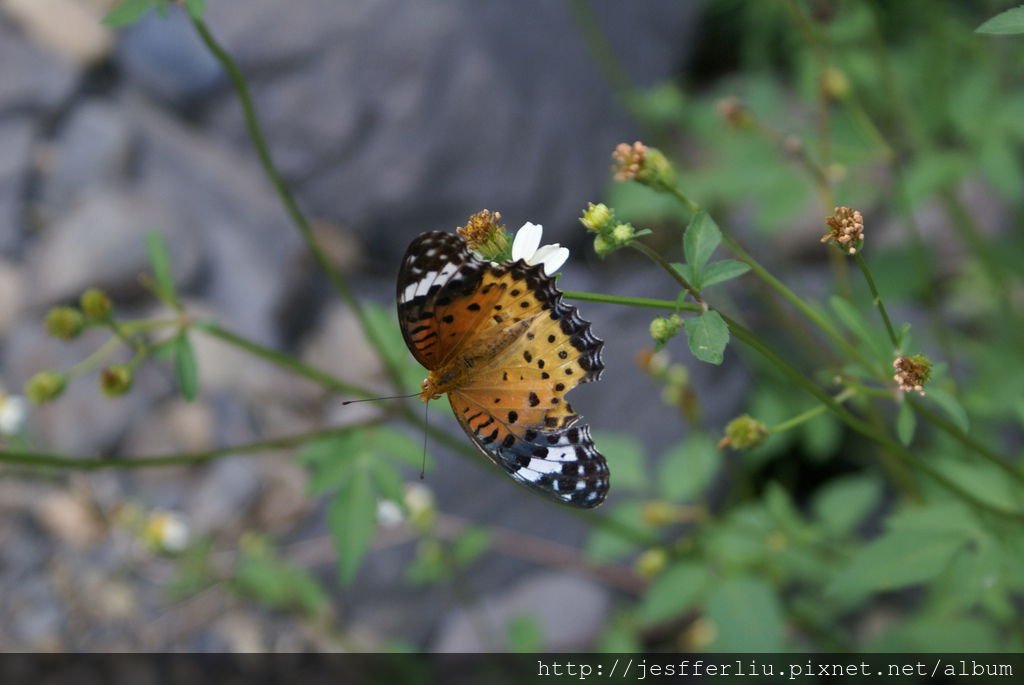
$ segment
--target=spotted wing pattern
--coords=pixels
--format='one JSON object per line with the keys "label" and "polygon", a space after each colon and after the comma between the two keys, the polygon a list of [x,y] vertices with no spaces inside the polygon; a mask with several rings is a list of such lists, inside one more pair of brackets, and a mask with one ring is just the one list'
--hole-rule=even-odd
{"label": "spotted wing pattern", "polygon": [[602,341],[592,335],[589,323],[580,317],[576,308],[563,302],[561,293],[540,266],[529,266],[524,262],[493,265],[475,258],[458,235],[428,232],[415,240],[407,251],[398,282],[399,316],[407,344],[417,359],[431,371],[456,358],[468,359],[472,369],[459,386],[449,392],[449,400],[462,427],[481,450],[518,481],[566,503],[584,507],[598,506],[606,496],[609,481],[606,461],[594,445],[589,431],[564,397],[574,386],[600,378]]}

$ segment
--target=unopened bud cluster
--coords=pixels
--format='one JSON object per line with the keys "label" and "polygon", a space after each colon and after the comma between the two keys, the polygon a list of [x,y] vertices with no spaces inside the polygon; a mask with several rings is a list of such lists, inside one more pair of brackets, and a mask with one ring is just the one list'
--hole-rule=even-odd
{"label": "unopened bud cluster", "polygon": [[25,395],[33,404],[42,404],[54,400],[62,394],[65,388],[67,380],[65,375],[55,371],[49,370],[37,373],[29,379],[25,386]]}
{"label": "unopened bud cluster", "polygon": [[658,317],[652,320],[650,326],[650,333],[656,344],[656,350],[659,350],[678,333],[683,323],[682,317],[678,314],[673,314],[668,317]]}
{"label": "unopened bud cluster", "polygon": [[596,204],[588,202],[588,207],[579,220],[587,230],[596,234],[594,241],[594,248],[599,257],[605,257],[614,251],[626,245],[641,234],[630,223],[618,221],[613,210],[603,203]]}
{"label": "unopened bud cluster", "polygon": [[672,363],[667,351],[655,351],[647,349],[639,352],[636,360],[639,367],[654,380],[662,384],[662,401],[666,404],[678,407],[685,418],[691,421],[698,419],[700,411],[699,400],[690,383],[689,370],[681,363]]}
{"label": "unopened bud cluster", "polygon": [[921,395],[925,395],[923,387],[930,377],[932,369],[932,364],[927,358],[921,355],[914,355],[910,356],[901,356],[896,358],[892,364],[895,370],[894,379],[898,385],[900,390],[905,392],[916,391]]}
{"label": "unopened bud cluster", "polygon": [[735,418],[727,424],[724,437],[718,444],[719,448],[731,447],[736,450],[743,450],[752,448],[760,444],[768,434],[766,426],[761,422],[746,414]]}
{"label": "unopened bud cluster", "polygon": [[470,216],[465,226],[458,227],[455,232],[464,239],[468,247],[485,259],[496,262],[503,262],[511,260],[511,246],[505,225],[500,223],[501,215],[498,211],[493,212],[485,209]]}
{"label": "unopened bud cluster", "polygon": [[620,143],[612,153],[613,165],[612,169],[615,180],[622,182],[632,180],[651,187],[657,190],[673,187],[675,183],[675,171],[671,164],[662,152],[655,148],[647,146],[640,141],[636,141],[632,144]]}
{"label": "unopened bud cluster", "polygon": [[864,238],[864,225],[862,212],[844,206],[835,208],[832,216],[826,218],[825,221],[828,231],[821,239],[821,243],[832,242],[850,254],[855,254],[862,245]]}

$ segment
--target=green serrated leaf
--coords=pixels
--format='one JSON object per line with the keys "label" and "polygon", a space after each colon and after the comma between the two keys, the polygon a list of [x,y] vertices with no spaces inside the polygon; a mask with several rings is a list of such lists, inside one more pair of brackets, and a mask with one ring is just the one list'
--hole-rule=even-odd
{"label": "green serrated leaf", "polygon": [[161,234],[155,231],[151,231],[146,235],[147,253],[153,273],[157,296],[168,305],[176,307],[178,303],[168,251],[164,240]]}
{"label": "green serrated leaf", "polygon": [[191,17],[196,20],[200,20],[204,17],[206,9],[206,0],[186,0],[186,7]]}
{"label": "green serrated leaf", "polygon": [[673,618],[689,610],[704,593],[711,579],[710,573],[705,566],[694,562],[680,562],[671,566],[653,580],[646,592],[640,605],[638,615],[639,620],[646,625],[657,624]]}
{"label": "green serrated leaf", "polygon": [[855,526],[861,523],[877,505],[882,493],[881,485],[877,479],[869,476],[849,476],[831,481],[815,496],[812,506],[815,515],[829,533],[836,536],[844,536],[852,532]]}
{"label": "green serrated leaf", "polygon": [[927,392],[927,399],[929,399],[939,406],[958,428],[966,433],[970,431],[970,422],[967,414],[960,402],[951,394],[939,388],[928,387]]}
{"label": "green serrated leaf", "polygon": [[352,581],[368,549],[376,528],[376,500],[369,474],[364,470],[354,470],[351,478],[344,482],[331,503],[328,513],[328,523],[338,556],[338,571],[340,581],[346,585]]}
{"label": "green serrated leaf", "polygon": [[198,394],[198,370],[194,350],[186,332],[182,330],[176,338],[174,357],[174,364],[175,374],[181,395],[188,402],[194,401]]}
{"label": "green serrated leaf", "polygon": [[976,29],[976,32],[985,34],[998,35],[1008,35],[1024,33],[1024,6],[1019,6],[1005,11],[989,19]]}
{"label": "green serrated leaf", "polygon": [[709,263],[705,266],[701,280],[701,288],[706,288],[712,285],[730,280],[743,275],[750,270],[750,266],[745,263],[730,259],[726,259]]}
{"label": "green serrated leaf", "polygon": [[[393,428],[382,427],[371,430],[366,440],[375,453],[379,454],[383,457],[401,462],[419,470],[423,464],[424,450],[424,443],[413,439],[405,433]],[[433,468],[433,460],[428,456],[426,463],[427,468]]]}
{"label": "green serrated leaf", "polygon": [[777,652],[782,650],[784,630],[783,617],[778,599],[770,586],[757,578],[727,578],[713,585],[707,601],[706,615],[715,627],[716,640],[708,647],[713,651],[730,652]]}
{"label": "green serrated leaf", "polygon": [[[693,270],[689,264],[683,263],[672,263],[671,267],[685,279],[689,283],[693,284],[695,278]],[[684,292],[680,294],[682,298],[686,297],[687,293]]]}
{"label": "green serrated leaf", "polygon": [[624,434],[602,434],[595,437],[595,443],[600,445],[602,453],[614,461],[616,470],[616,488],[632,491],[645,491],[648,487],[649,482],[645,451],[642,443],[634,437]]}
{"label": "green serrated leaf", "polygon": [[657,485],[659,496],[670,501],[679,502],[695,499],[704,493],[721,467],[722,454],[711,437],[701,433],[697,433],[682,441],[668,451],[659,462],[657,469],[658,479]]}
{"label": "green serrated leaf", "polygon": [[916,417],[913,408],[909,402],[902,402],[899,411],[896,425],[897,435],[901,443],[906,446],[910,445],[913,439],[916,428]]}
{"label": "green serrated leaf", "polygon": [[[595,527],[588,537],[584,549],[584,553],[587,559],[596,563],[603,563],[621,558],[635,551],[636,544],[617,532],[600,527]],[[606,514],[608,518],[620,524],[635,528],[643,529],[645,525],[643,518],[643,506],[640,502],[631,501],[620,505]]]}
{"label": "green serrated leaf", "polygon": [[684,326],[687,333],[690,350],[698,360],[717,365],[722,363],[725,349],[729,341],[729,333],[728,328],[721,316],[714,310],[705,312],[699,316],[685,319]]}
{"label": "green serrated leaf", "polygon": [[109,11],[102,20],[104,25],[119,27],[134,24],[152,8],[155,4],[155,0],[124,0]]}
{"label": "green serrated leaf", "polygon": [[721,233],[714,221],[706,212],[701,211],[693,217],[684,235],[684,252],[687,261],[693,272],[694,280],[691,284],[699,290],[702,286],[702,279],[704,267],[721,240]]}
{"label": "green serrated leaf", "polygon": [[892,590],[925,582],[943,573],[955,554],[967,544],[969,538],[965,535],[952,532],[925,530],[893,530],[876,539],[858,551],[847,565],[828,583],[826,594],[840,596],[858,596],[874,592]]}

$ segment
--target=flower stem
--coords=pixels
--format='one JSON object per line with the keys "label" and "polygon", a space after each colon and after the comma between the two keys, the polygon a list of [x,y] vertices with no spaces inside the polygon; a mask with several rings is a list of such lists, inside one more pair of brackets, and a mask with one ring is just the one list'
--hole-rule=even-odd
{"label": "flower stem", "polygon": [[[829,408],[825,404],[820,404],[806,411],[776,425],[767,428],[769,434],[775,434],[784,432],[810,420],[828,411]],[[837,403],[841,404],[857,393],[853,388],[848,388],[838,394],[834,399]]]}
{"label": "flower stem", "polygon": [[872,295],[874,305],[876,306],[883,321],[894,350],[898,349],[900,345],[899,341],[884,304],[868,266],[861,253],[859,252],[854,255],[855,260],[863,275]]}
{"label": "flower stem", "polygon": [[700,296],[699,291],[690,284],[687,279],[669,264],[658,252],[641,242],[635,240],[629,243],[629,246],[645,255],[659,266],[683,288],[687,292],[692,296],[702,311],[707,311],[708,307]]}
{"label": "flower stem", "polygon": [[681,303],[671,300],[612,295],[600,293],[594,293],[575,291],[564,291],[563,296],[569,299],[646,308],[691,311],[698,312],[703,310],[699,305],[688,303]]}
{"label": "flower stem", "polygon": [[[216,40],[205,23],[200,19],[192,18],[193,25],[204,43],[228,74],[243,109],[247,130],[258,155],[261,165],[293,223],[298,230],[315,259],[342,299],[356,315],[361,327],[375,350],[381,350],[383,341],[370,322],[365,310],[342,274],[333,266],[319,243],[309,222],[297,203],[274,163],[254,106],[246,79],[233,59]],[[397,368],[383,355],[379,355],[395,387],[402,388],[401,376]]]}

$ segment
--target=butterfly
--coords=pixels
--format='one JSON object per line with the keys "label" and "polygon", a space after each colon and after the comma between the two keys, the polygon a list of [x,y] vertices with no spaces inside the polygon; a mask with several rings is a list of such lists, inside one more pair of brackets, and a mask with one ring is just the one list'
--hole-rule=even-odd
{"label": "butterfly", "polygon": [[447,394],[455,416],[473,443],[516,481],[567,504],[591,509],[604,501],[609,487],[609,472],[605,458],[594,446],[589,426],[583,425],[564,395],[578,384],[598,380],[604,367],[601,356],[603,342],[590,332],[590,323],[580,317],[575,307],[562,301],[562,294],[540,264],[531,266],[522,260],[497,264],[476,258],[461,236],[443,232],[425,232],[409,245],[401,265],[397,283],[398,320],[406,343],[413,356],[429,371],[420,396],[425,402]]}

